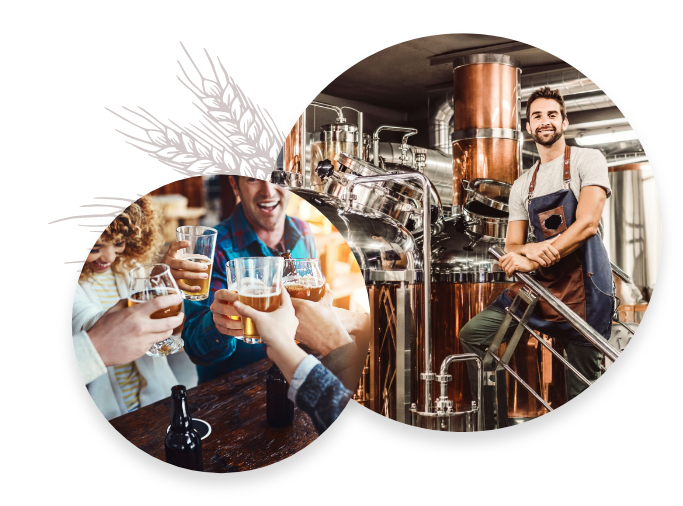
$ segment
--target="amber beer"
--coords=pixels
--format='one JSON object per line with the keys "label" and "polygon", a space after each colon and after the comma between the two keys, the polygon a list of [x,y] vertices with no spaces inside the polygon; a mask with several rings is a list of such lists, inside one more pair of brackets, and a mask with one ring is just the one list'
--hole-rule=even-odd
{"label": "amber beer", "polygon": [[[162,287],[157,287],[134,293],[128,298],[128,307],[149,301],[162,296],[178,294],[176,290],[172,288]],[[181,303],[156,311],[150,315],[150,319],[159,319],[176,316],[181,312],[182,306],[182,301]]]}
{"label": "amber beer", "polygon": [[290,297],[300,299],[316,302],[320,301],[323,297],[325,293],[325,285],[314,287],[307,286],[300,283],[296,282],[284,285],[287,290]]}
{"label": "amber beer", "polygon": [[194,257],[187,257],[182,260],[203,264],[208,264],[209,266],[206,272],[208,275],[207,279],[180,279],[180,282],[190,286],[196,286],[200,287],[200,291],[194,291],[190,292],[182,290],[185,295],[198,297],[203,295],[205,299],[209,292],[212,269],[211,261],[208,257],[202,256],[196,256]]}
{"label": "amber beer", "polygon": [[[238,295],[240,302],[257,310],[263,312],[273,312],[281,306],[281,292],[273,293],[263,293],[268,289],[264,287],[256,287],[252,288],[246,288],[243,292]],[[261,343],[261,339],[255,322],[251,318],[242,317],[243,338],[244,342],[251,344]]]}

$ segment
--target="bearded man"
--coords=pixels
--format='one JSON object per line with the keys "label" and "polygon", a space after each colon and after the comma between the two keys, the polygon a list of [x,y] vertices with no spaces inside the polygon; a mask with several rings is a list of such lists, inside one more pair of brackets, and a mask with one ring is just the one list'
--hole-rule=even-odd
{"label": "bearded man", "polygon": [[[564,101],[559,91],[545,87],[534,92],[527,101],[527,132],[533,135],[541,160],[513,183],[509,202],[510,214],[504,255],[498,263],[509,277],[515,272],[532,272],[535,277],[607,340],[610,336],[613,311],[613,284],[610,262],[602,240],[601,217],[606,200],[611,194],[606,161],[600,150],[567,146],[564,136],[568,124]],[[562,342],[569,362],[587,379],[592,381],[600,377],[602,354],[543,301],[539,301],[529,322],[529,326]],[[459,335],[464,351],[483,357],[505,317],[505,308],[510,306],[520,286],[518,284],[505,291],[499,298],[465,325]],[[567,399],[572,399],[588,387],[574,373],[567,370]],[[470,368],[470,385],[476,386],[476,368]],[[510,339],[517,325],[513,323],[508,329],[505,338]],[[536,242],[527,242],[529,226],[531,227]],[[487,427],[491,427],[490,414],[487,409]]]}

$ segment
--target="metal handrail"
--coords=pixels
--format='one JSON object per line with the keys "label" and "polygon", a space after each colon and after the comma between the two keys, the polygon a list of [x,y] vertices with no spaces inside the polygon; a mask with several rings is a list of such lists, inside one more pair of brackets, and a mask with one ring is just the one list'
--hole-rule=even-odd
{"label": "metal handrail", "polygon": [[[567,306],[551,293],[548,289],[527,273],[514,272],[514,276],[524,283],[528,287],[541,297],[561,316],[578,332],[584,337],[607,357],[614,362],[620,356],[620,352],[607,343],[603,337],[584,320],[580,317]],[[487,251],[498,260],[506,253],[498,246],[492,246]]]}

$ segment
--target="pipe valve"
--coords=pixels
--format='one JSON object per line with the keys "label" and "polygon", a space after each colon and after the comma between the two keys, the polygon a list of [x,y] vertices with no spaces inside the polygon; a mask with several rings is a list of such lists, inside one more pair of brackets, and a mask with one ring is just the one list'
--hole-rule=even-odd
{"label": "pipe valve", "polygon": [[316,167],[315,172],[319,176],[321,180],[325,180],[327,178],[331,176],[334,171],[334,166],[328,158],[319,162]]}

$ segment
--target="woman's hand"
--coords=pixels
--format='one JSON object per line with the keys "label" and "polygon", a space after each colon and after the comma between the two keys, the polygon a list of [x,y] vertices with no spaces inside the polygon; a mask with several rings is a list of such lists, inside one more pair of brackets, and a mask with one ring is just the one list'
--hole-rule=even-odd
{"label": "woman's hand", "polygon": [[282,305],[277,310],[268,313],[258,311],[238,301],[234,301],[234,308],[241,317],[251,318],[256,324],[259,335],[264,343],[268,345],[267,352],[269,358],[275,362],[281,370],[287,380],[291,380],[298,364],[308,355],[296,345],[294,338],[299,322],[295,314],[290,297],[285,288],[281,287]]}
{"label": "woman's hand", "polygon": [[296,346],[294,339],[299,322],[295,315],[290,296],[284,288],[281,288],[282,305],[276,310],[269,313],[258,311],[236,300],[233,307],[240,316],[251,318],[256,324],[259,335],[265,344],[273,348],[279,348],[291,346]]}
{"label": "woman's hand", "polygon": [[190,247],[190,241],[176,241],[171,244],[162,261],[162,262],[170,267],[172,275],[176,281],[180,289],[187,292],[197,292],[201,290],[200,286],[187,285],[183,280],[198,279],[207,279],[209,275],[208,271],[210,267],[210,263],[192,262],[187,260],[183,260],[179,250]]}
{"label": "woman's hand", "polygon": [[299,322],[296,339],[314,350],[319,351],[322,355],[326,355],[330,352],[348,343],[353,342],[332,305],[334,296],[328,284],[325,284],[325,296],[318,303],[301,299],[293,299],[292,304]]}

